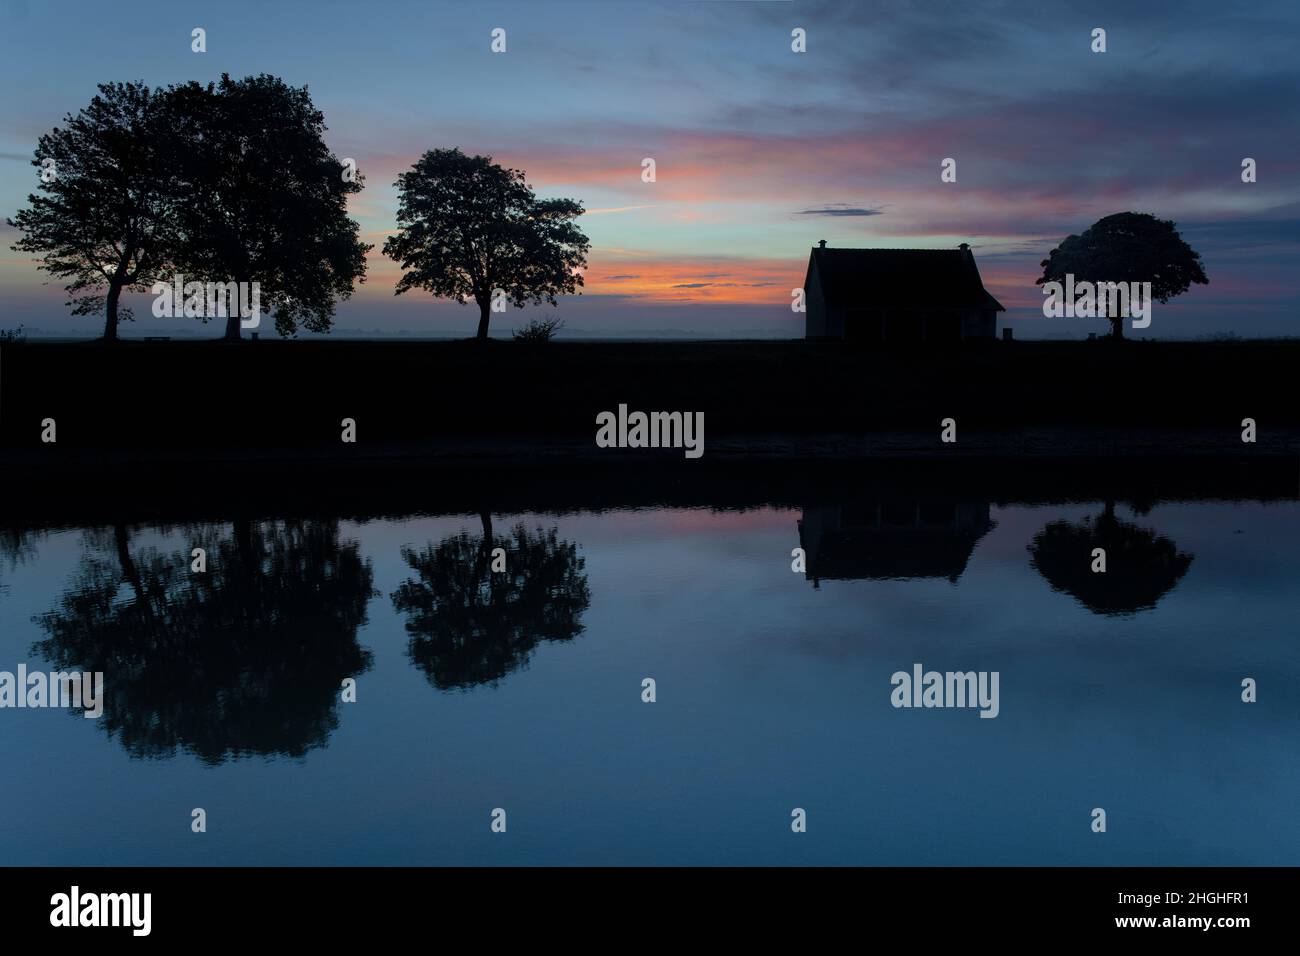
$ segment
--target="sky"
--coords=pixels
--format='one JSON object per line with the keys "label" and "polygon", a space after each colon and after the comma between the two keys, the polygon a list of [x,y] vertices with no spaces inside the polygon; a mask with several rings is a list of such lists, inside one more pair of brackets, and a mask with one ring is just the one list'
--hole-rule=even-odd
{"label": "sky", "polygon": [[[1172,220],[1203,259],[1210,283],[1154,309],[1149,338],[1296,335],[1300,329],[1300,59],[1295,56],[1300,10],[1293,0],[1081,3],[922,0],[651,2],[212,2],[69,3],[3,0],[0,23],[0,215],[13,216],[39,182],[30,158],[38,135],[88,103],[99,82],[142,80],[153,85],[269,72],[308,90],[327,121],[326,141],[339,158],[354,158],[367,184],[349,205],[371,250],[365,283],[337,309],[336,334],[473,335],[477,310],[415,292],[393,296],[400,269],[379,251],[396,225],[396,178],[426,149],[456,147],[523,170],[539,195],[576,197],[588,210],[579,222],[592,244],[583,293],[544,311],[564,319],[566,335],[802,337],[804,317],[791,311],[791,290],[802,285],[810,248],[820,240],[837,247],[951,248],[970,242],[988,289],[1009,309],[1000,322],[1021,338],[1079,337],[1106,329],[1104,320],[1043,318],[1039,263],[1056,244],[1107,214],[1135,210]],[[0,330],[23,323],[31,334],[95,334],[95,319],[70,316],[64,293],[12,246],[16,230],[0,224]],[[142,295],[123,334],[220,335],[193,319],[154,320]],[[494,316],[494,334],[507,335],[528,313]],[[191,51],[193,28],[206,30],[207,53]],[[943,159],[956,159],[956,183],[939,179]],[[1240,181],[1245,157],[1257,161],[1257,182]],[[506,30],[506,52],[489,49],[495,28]],[[1106,29],[1106,53],[1091,51],[1096,27]],[[791,50],[795,28],[806,30],[806,53]],[[655,159],[655,182],[641,179],[645,158]]]}

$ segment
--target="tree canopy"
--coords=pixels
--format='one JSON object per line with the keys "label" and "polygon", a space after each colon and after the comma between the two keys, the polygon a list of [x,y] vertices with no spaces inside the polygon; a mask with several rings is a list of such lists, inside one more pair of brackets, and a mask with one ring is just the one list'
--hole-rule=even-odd
{"label": "tree canopy", "polygon": [[403,272],[394,294],[418,288],[463,304],[471,300],[479,306],[478,339],[487,339],[494,290],[502,290],[505,299],[517,307],[545,302],[555,306],[559,295],[573,294],[582,286],[589,241],[573,221],[584,212],[582,204],[573,199],[538,199],[521,171],[494,164],[489,156],[467,156],[458,149],[429,150],[406,172],[399,174],[398,232],[385,242],[383,252],[401,265]]}
{"label": "tree canopy", "polygon": [[[306,87],[295,89],[274,76],[262,75],[235,81],[225,74],[216,86],[193,83],[172,90],[181,136],[189,145],[179,165],[183,187],[183,239],[176,256],[188,280],[259,282],[261,303],[270,305],[279,334],[292,336],[300,327],[319,333],[331,328],[335,299],[350,297],[354,283],[364,281],[366,245],[359,238],[359,225],[347,215],[347,197],[363,189],[363,177],[345,177],[343,164],[324,143],[324,115],[314,108]],[[239,316],[227,316],[226,338],[239,338]]]}
{"label": "tree canopy", "polygon": [[7,221],[23,234],[12,248],[42,257],[40,268],[66,282],[74,315],[104,313],[104,339],[116,340],[119,320],[130,318],[130,310],[118,306],[123,290],[144,290],[170,268],[179,236],[176,142],[171,137],[167,94],[140,83],[102,84],[88,106],[39,138],[31,164],[40,170],[40,194],[28,195],[28,206]]}
{"label": "tree canopy", "polygon": [[[1208,284],[1200,256],[1181,237],[1173,221],[1161,220],[1150,214],[1126,212],[1103,217],[1080,235],[1070,235],[1041,262],[1044,272],[1035,284],[1063,281],[1068,273],[1078,281],[1123,283],[1151,282],[1151,298],[1162,303],[1187,291],[1191,284]],[[1122,319],[1116,307],[1110,317],[1114,337],[1122,339]]]}

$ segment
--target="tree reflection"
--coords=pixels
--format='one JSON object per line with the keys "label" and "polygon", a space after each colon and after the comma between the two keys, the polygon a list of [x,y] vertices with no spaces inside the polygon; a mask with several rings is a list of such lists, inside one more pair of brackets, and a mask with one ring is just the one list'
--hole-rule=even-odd
{"label": "tree reflection", "polygon": [[[1045,526],[1028,546],[1032,564],[1055,590],[1069,594],[1094,613],[1108,615],[1124,615],[1151,608],[1178,583],[1190,566],[1194,555],[1179,551],[1175,542],[1153,530],[1120,520],[1115,515],[1114,501],[1108,501],[1102,514],[1078,523],[1055,521]],[[1093,552],[1097,547],[1105,550],[1107,570],[1103,573],[1092,572]]]}
{"label": "tree reflection", "polygon": [[[408,654],[437,689],[466,688],[496,681],[526,664],[539,641],[568,641],[583,631],[580,619],[591,599],[582,560],[574,543],[557,539],[556,529],[529,531],[520,523],[509,536],[493,536],[490,514],[483,513],[481,535],[462,532],[419,550],[404,548],[401,554],[416,576],[404,582],[391,596],[395,608],[407,616]],[[491,571],[492,551],[497,547],[505,550],[506,571]]]}
{"label": "tree reflection", "polygon": [[[36,553],[36,543],[43,535],[38,532],[23,528],[5,527],[0,529],[0,570],[11,571],[32,559]],[[0,592],[8,587],[0,577]]]}
{"label": "tree reflection", "polygon": [[59,668],[104,672],[105,698],[102,722],[134,757],[170,756],[182,748],[213,764],[245,755],[286,755],[296,757],[324,744],[336,726],[342,680],[368,670],[372,657],[355,638],[374,592],[372,569],[354,542],[340,543],[338,521],[241,521],[190,528],[194,544],[207,550],[207,571],[192,572],[190,549],[170,554],[132,548],[130,529],[122,525],[90,535],[79,576],[58,607],[34,619],[50,636],[35,649]]}

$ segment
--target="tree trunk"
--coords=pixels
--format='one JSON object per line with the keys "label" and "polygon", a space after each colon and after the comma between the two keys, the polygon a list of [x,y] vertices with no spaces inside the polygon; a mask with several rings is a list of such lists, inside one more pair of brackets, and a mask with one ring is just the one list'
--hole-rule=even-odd
{"label": "tree trunk", "polygon": [[490,317],[491,305],[491,300],[487,299],[479,302],[480,312],[480,317],[477,332],[477,340],[485,340],[488,338],[488,329]]}
{"label": "tree trunk", "polygon": [[252,520],[245,518],[239,518],[232,521],[232,535],[235,540],[237,552],[244,570],[253,571],[254,557],[252,542]]}
{"label": "tree trunk", "polygon": [[129,533],[125,525],[119,522],[114,525],[114,535],[115,547],[119,565],[123,575],[131,586],[137,602],[143,610],[148,610],[148,604],[139,573],[129,549]]}
{"label": "tree trunk", "polygon": [[227,322],[224,337],[224,341],[240,341],[241,337],[241,321],[238,306],[231,311],[227,318]]}
{"label": "tree trunk", "polygon": [[[254,552],[253,541],[254,527],[251,518],[237,517],[232,520],[232,535],[235,541],[238,567],[237,571],[227,572],[227,586],[237,586],[242,592],[243,600],[238,601],[238,612],[245,627],[250,629],[254,627],[262,611],[262,602],[257,586],[261,569],[260,561]],[[238,584],[231,585],[232,580]]]}
{"label": "tree trunk", "polygon": [[1109,318],[1112,325],[1112,337],[1118,341],[1124,339],[1123,328],[1123,316],[1121,313],[1117,295],[1113,295],[1111,305],[1112,316]]}
{"label": "tree trunk", "polygon": [[[489,606],[493,603],[492,594],[495,587],[494,577],[490,572],[490,565],[493,531],[490,511],[482,510],[480,514],[483,534],[477,559],[474,563],[473,576],[468,592],[472,595],[471,604]],[[483,592],[483,581],[487,582],[487,596]]]}
{"label": "tree trunk", "polygon": [[118,308],[122,285],[119,283],[110,282],[108,293],[106,298],[104,340],[108,342],[114,342],[118,340]]}
{"label": "tree trunk", "polygon": [[[119,522],[114,525],[114,537],[116,553],[123,576],[131,586],[137,607],[145,619],[147,627],[151,634],[155,631],[159,616],[151,604],[150,597],[130,551],[130,531],[124,524]],[[165,607],[161,613],[165,617]]]}

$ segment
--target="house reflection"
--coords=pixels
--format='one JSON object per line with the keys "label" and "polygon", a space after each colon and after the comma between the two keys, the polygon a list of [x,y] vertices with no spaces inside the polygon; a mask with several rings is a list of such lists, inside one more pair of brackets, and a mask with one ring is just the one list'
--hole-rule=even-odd
{"label": "house reflection", "polygon": [[946,578],[954,584],[963,573],[977,542],[994,527],[988,501],[933,496],[925,497],[866,497],[839,504],[806,506],[798,523],[800,542],[806,561],[805,577],[817,588],[822,580]]}

